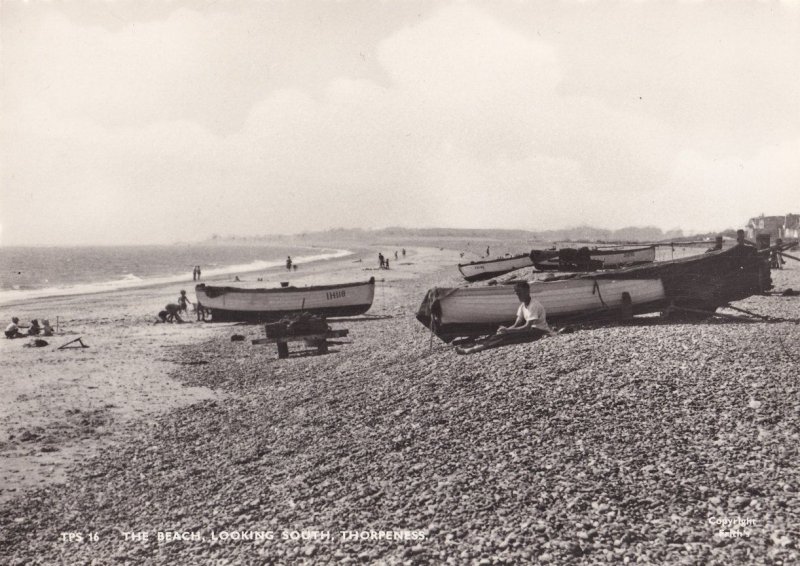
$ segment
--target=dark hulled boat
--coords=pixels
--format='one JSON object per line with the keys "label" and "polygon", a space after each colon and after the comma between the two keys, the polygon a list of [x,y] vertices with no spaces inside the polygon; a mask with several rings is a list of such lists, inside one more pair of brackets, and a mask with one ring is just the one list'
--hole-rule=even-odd
{"label": "dark hulled boat", "polygon": [[[730,302],[763,292],[771,287],[768,257],[751,246],[739,245],[732,248],[680,259],[615,270],[567,276],[544,282],[530,281],[531,295],[543,304],[548,313],[548,320],[556,324],[585,320],[601,320],[618,317],[624,308],[635,314],[663,311],[670,306],[681,308],[713,311]],[[498,285],[486,287],[434,288],[428,291],[417,313],[417,319],[444,340],[449,341],[458,336],[474,336],[494,332],[498,326],[513,323],[517,304],[512,285]]]}

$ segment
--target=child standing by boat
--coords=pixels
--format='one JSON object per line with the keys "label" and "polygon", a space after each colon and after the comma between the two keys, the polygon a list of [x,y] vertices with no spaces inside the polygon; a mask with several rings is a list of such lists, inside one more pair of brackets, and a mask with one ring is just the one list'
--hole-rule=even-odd
{"label": "child standing by boat", "polygon": [[193,305],[186,295],[186,290],[181,290],[178,298],[178,302],[179,310],[188,313],[187,303]]}

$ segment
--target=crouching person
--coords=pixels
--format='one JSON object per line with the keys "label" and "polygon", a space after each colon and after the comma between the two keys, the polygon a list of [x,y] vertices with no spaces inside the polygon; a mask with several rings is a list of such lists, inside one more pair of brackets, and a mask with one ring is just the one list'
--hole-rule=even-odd
{"label": "crouching person", "polygon": [[12,321],[5,329],[5,338],[10,339],[26,337],[27,335],[22,333],[18,325],[19,323],[19,317],[12,317]]}
{"label": "crouching person", "polygon": [[155,324],[160,323],[171,323],[176,321],[179,323],[185,322],[181,318],[179,314],[180,310],[180,306],[177,304],[171,303],[166,305],[164,309],[158,313],[158,320],[156,320]]}

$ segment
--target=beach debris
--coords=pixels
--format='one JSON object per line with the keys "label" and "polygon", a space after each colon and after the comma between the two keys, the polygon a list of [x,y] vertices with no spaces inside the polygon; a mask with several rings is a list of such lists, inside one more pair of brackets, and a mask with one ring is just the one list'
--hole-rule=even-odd
{"label": "beach debris", "polygon": [[26,442],[35,441],[41,438],[41,434],[34,433],[28,430],[24,430],[19,437],[20,442]]}
{"label": "beach debris", "polygon": [[800,291],[796,291],[791,288],[787,288],[782,294],[784,296],[796,296],[800,295]]}
{"label": "beach debris", "polygon": [[40,339],[36,338],[38,339],[34,339],[27,343],[22,346],[25,347],[30,348],[33,347],[43,347],[48,345],[49,344],[46,340]]}
{"label": "beach debris", "polygon": [[230,337],[231,342],[238,342],[246,340],[244,335],[236,334],[235,334]]}
{"label": "beach debris", "polygon": [[[63,349],[84,348],[90,348],[82,341],[82,337],[77,338],[72,340],[68,342],[57,348],[59,350]],[[75,346],[71,345],[76,343],[80,344]]]}

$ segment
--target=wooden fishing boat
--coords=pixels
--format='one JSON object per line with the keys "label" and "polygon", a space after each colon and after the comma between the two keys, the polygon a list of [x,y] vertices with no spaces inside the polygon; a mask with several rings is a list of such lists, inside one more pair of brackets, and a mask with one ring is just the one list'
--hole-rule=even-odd
{"label": "wooden fishing boat", "polygon": [[515,270],[533,266],[533,260],[531,254],[521,254],[515,256],[467,263],[458,265],[459,270],[467,281],[477,281],[492,278],[509,272]]}
{"label": "wooden fishing boat", "polygon": [[[739,300],[771,288],[771,283],[767,256],[760,254],[752,246],[741,245],[728,249],[675,260],[595,273],[564,276],[551,281],[530,281],[531,295],[545,307],[548,321],[555,324],[616,318],[624,310],[631,314],[657,312],[673,307],[711,312],[731,301]],[[518,304],[512,284],[480,287],[436,288],[429,290],[417,314],[417,319],[446,342],[460,336],[477,336],[494,332],[498,326],[513,323]]]}
{"label": "wooden fishing boat", "polygon": [[[489,286],[453,288],[437,288],[429,291],[417,316],[422,323],[431,328],[441,338],[447,341],[458,336],[480,335],[492,333],[501,325],[513,324],[519,303],[512,284]],[[627,293],[636,312],[645,312],[650,306],[662,303],[666,296],[661,279],[644,280],[599,280],[573,278],[546,282],[530,282],[531,296],[544,306],[549,321],[554,322],[588,314],[605,312],[610,309],[621,309],[623,304],[623,293]]]}
{"label": "wooden fishing boat", "polygon": [[213,321],[248,321],[257,322],[280,319],[285,316],[304,312],[324,316],[353,316],[363,314],[371,308],[374,296],[375,282],[373,277],[368,282],[305,287],[255,288],[199,284],[195,288],[197,300],[211,315]]}
{"label": "wooden fishing boat", "polygon": [[557,255],[553,255],[549,250],[544,252],[537,250],[531,252],[532,261],[537,270],[544,271],[556,270],[561,271],[593,271],[601,269],[613,269],[647,263],[651,263],[655,260],[656,246],[647,246],[645,247],[613,249],[565,248],[559,250]]}

